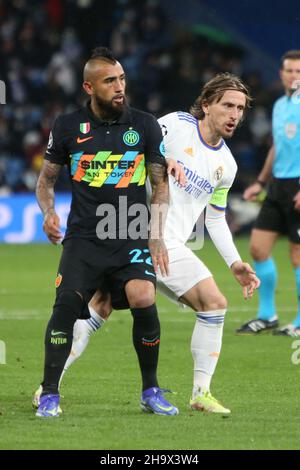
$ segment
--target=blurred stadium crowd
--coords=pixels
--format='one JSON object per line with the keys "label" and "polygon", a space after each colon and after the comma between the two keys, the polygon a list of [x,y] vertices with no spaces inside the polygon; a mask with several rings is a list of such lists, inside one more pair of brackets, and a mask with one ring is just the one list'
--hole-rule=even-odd
{"label": "blurred stadium crowd", "polygon": [[[103,45],[111,47],[126,71],[128,82],[128,95],[132,105],[151,112],[158,117],[173,110],[187,110],[199,94],[202,84],[218,72],[227,70],[243,77],[250,87],[254,100],[252,109],[248,112],[243,125],[230,145],[239,165],[239,177],[235,189],[239,191],[253,177],[262,164],[271,141],[270,131],[272,103],[282,93],[278,79],[268,84],[263,83],[260,72],[255,70],[245,76],[244,67],[248,52],[233,44],[225,45],[208,38],[193,28],[185,28],[169,20],[161,2],[154,0],[112,0],[108,1],[78,0],[0,0],[0,45],[1,49],[0,78],[5,82],[7,89],[7,105],[0,105],[0,195],[34,190],[51,127],[55,118],[59,114],[73,110],[87,100],[81,89],[83,66],[93,47]],[[63,174],[58,183],[58,189],[64,190],[68,188],[67,176]]]}

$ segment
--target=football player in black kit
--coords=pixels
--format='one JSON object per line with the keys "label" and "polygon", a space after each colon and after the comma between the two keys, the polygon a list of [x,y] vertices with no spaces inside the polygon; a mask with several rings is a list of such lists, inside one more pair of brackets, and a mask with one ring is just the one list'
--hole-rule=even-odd
{"label": "football player in black kit", "polygon": [[[128,229],[132,220],[135,204],[146,204],[145,178],[149,174],[153,191],[151,203],[157,208],[168,206],[168,189],[167,166],[164,158],[161,129],[154,116],[127,106],[125,95],[125,72],[110,50],[101,47],[95,49],[85,66],[83,87],[90,99],[87,105],[74,112],[57,117],[51,132],[44,162],[36,189],[37,199],[44,216],[44,230],[52,243],[58,243],[62,238],[59,227],[59,219],[54,206],[54,185],[63,166],[68,166],[72,187],[72,203],[63,244],[63,249],[56,280],[56,297],[52,315],[48,324],[45,337],[45,363],[42,395],[36,417],[55,417],[59,415],[59,379],[71,349],[74,322],[81,317],[92,294],[104,282],[119,286],[121,292],[125,292],[126,299],[111,298],[115,308],[129,306],[133,317],[133,342],[139,361],[142,377],[142,389],[141,404],[143,410],[158,414],[173,415],[178,413],[178,409],[166,400],[157,380],[157,368],[160,337],[160,326],[155,301],[156,272],[159,267],[163,275],[168,273],[168,255],[163,239],[163,213],[159,210],[152,214],[150,233],[137,239],[131,238]],[[113,220],[106,217],[107,207],[112,208]],[[121,202],[126,202],[127,211],[120,210]]]}

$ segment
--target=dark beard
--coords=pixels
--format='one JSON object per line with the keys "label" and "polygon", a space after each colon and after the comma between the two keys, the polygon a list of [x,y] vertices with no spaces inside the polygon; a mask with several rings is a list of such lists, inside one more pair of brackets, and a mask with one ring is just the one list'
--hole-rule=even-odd
{"label": "dark beard", "polygon": [[124,104],[118,106],[114,106],[111,101],[102,100],[102,99],[96,96],[95,96],[97,104],[98,107],[101,114],[101,119],[103,120],[112,121],[116,120],[123,114],[126,104],[126,99],[124,96]]}

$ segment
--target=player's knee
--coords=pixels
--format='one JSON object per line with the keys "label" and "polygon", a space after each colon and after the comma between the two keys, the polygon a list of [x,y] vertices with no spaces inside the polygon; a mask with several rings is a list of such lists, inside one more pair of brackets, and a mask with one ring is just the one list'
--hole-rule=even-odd
{"label": "player's knee", "polygon": [[140,293],[136,295],[131,296],[131,297],[128,301],[131,308],[146,308],[154,304],[155,300],[155,299],[152,293],[143,292],[145,293]]}
{"label": "player's knee", "polygon": [[270,254],[264,247],[263,245],[260,245],[256,243],[252,243],[254,244],[250,244],[250,253],[252,257],[255,261],[264,261],[269,258]]}
{"label": "player's knee", "polygon": [[139,284],[139,288],[133,283],[128,283],[125,288],[128,301],[131,308],[147,308],[155,303],[155,292],[154,285],[150,282],[146,281]]}
{"label": "player's knee", "polygon": [[300,259],[299,255],[295,256],[296,255],[292,255],[291,258],[291,263],[294,269],[300,268]]}
{"label": "player's knee", "polygon": [[226,310],[227,308],[228,303],[226,298],[222,295],[218,295],[213,298],[210,299],[205,302],[203,302],[204,310],[205,311]]}
{"label": "player's knee", "polygon": [[73,313],[77,318],[80,318],[82,314],[84,306],[84,303],[80,295],[76,292],[72,290],[63,290],[58,292],[54,306],[54,311],[59,311],[63,310],[65,312],[69,311]]}

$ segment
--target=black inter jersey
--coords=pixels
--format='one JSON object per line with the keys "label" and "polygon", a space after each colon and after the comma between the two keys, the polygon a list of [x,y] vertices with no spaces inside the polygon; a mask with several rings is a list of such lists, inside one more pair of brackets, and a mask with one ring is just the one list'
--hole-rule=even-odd
{"label": "black inter jersey", "polygon": [[[104,210],[105,206],[99,209],[100,204],[111,204],[116,210],[117,238],[125,238],[124,230],[128,228],[121,225],[131,220],[124,212],[134,204],[138,203],[146,204],[146,193],[145,184],[147,163],[158,163],[165,166],[165,161],[162,151],[162,134],[159,124],[153,116],[147,113],[128,107],[119,119],[112,123],[108,123],[97,118],[92,112],[89,105],[69,114],[63,115],[57,118],[49,138],[49,142],[45,157],[49,162],[68,166],[72,185],[72,202],[67,227],[66,237],[97,238],[96,227],[101,218],[107,215]],[[127,196],[122,198],[121,211],[119,208],[120,196]],[[99,215],[96,215],[97,207]]]}

